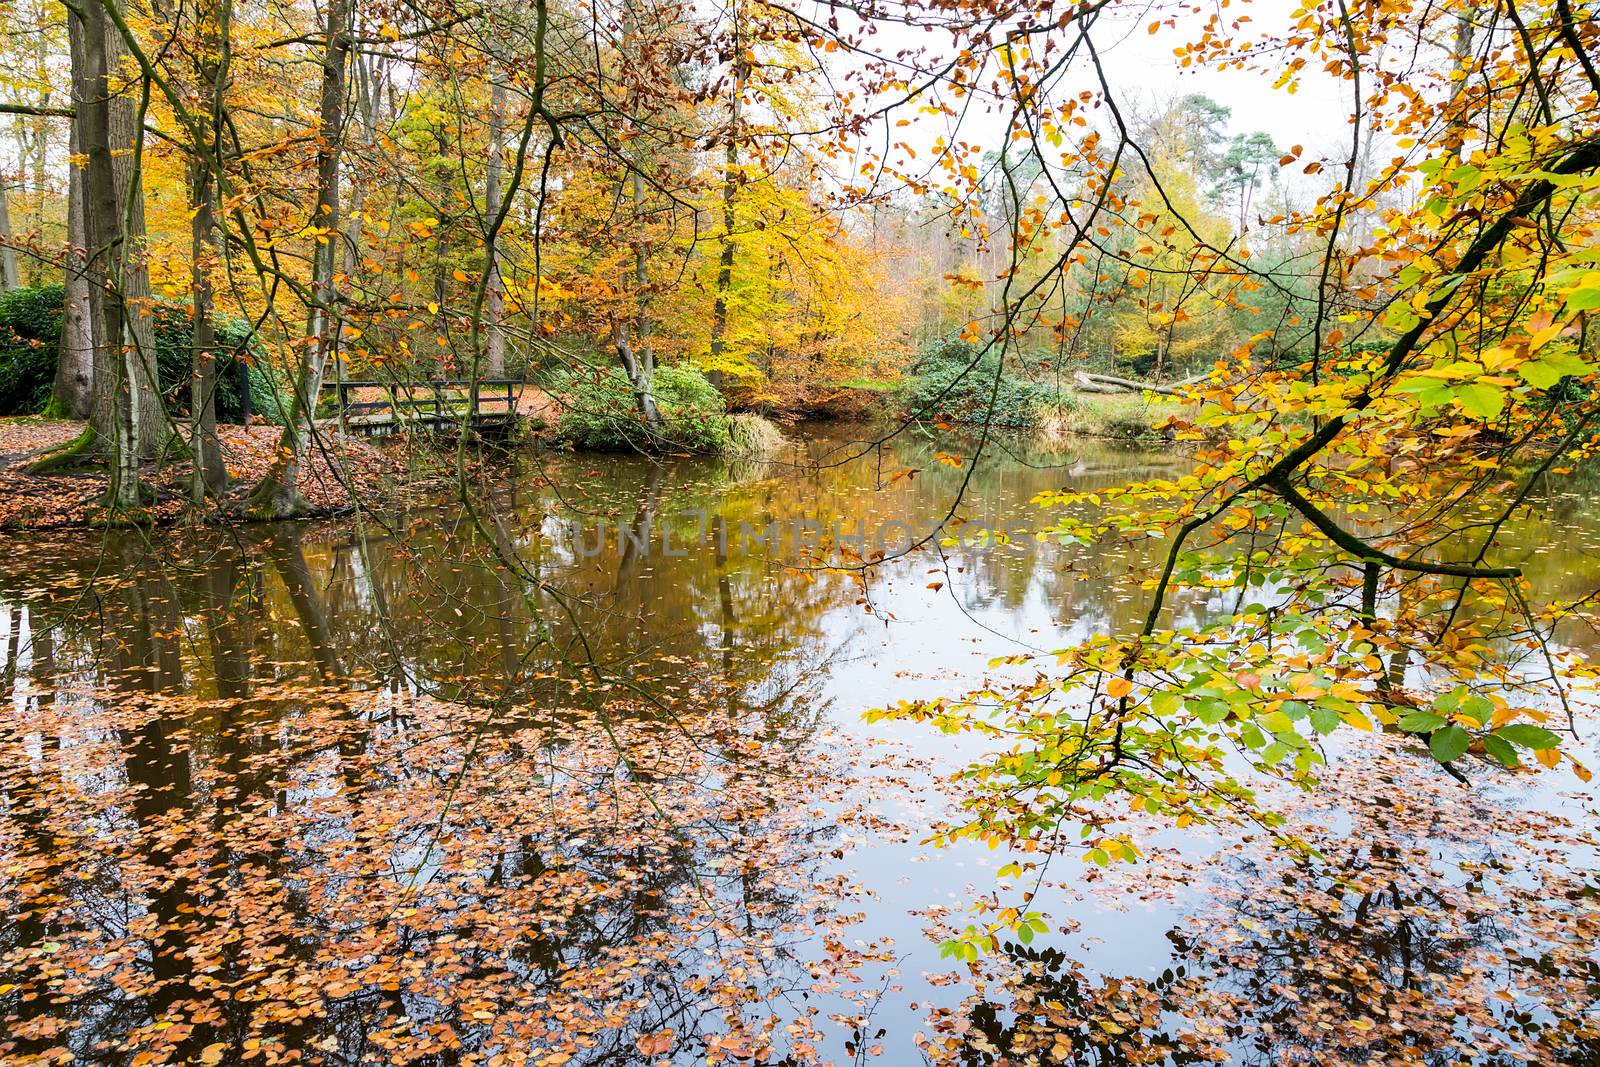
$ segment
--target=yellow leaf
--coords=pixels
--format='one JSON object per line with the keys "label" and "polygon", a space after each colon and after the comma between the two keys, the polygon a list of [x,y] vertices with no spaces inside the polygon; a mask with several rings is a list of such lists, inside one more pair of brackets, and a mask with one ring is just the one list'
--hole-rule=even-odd
{"label": "yellow leaf", "polygon": [[1120,698],[1125,696],[1132,690],[1132,683],[1125,677],[1115,677],[1110,680],[1107,686],[1107,693],[1114,698]]}
{"label": "yellow leaf", "polygon": [[1362,712],[1358,710],[1353,710],[1341,713],[1341,719],[1347,724],[1360,730],[1372,731],[1374,727],[1370,719]]}

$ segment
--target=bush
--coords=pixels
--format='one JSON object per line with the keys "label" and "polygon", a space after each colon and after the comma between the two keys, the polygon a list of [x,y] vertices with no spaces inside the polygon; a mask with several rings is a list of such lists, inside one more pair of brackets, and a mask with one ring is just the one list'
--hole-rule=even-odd
{"label": "bush", "polygon": [[[16,290],[0,295],[0,415],[35,414],[45,410],[50,400],[59,349],[65,295],[64,286],[57,284]],[[160,390],[168,409],[179,414],[188,413],[192,346],[189,308],[170,301],[154,302],[154,344]],[[252,352],[250,325],[240,319],[218,318],[213,326],[222,355],[218,366],[217,411],[219,422],[238,422],[243,411],[238,353]],[[281,422],[285,387],[262,359],[254,358],[249,365],[253,411],[268,422]]]}
{"label": "bush", "polygon": [[34,288],[19,288],[0,295],[0,415],[34,414],[43,411],[50,400],[56,365],[64,303],[64,285],[54,285]]}
{"label": "bush", "polygon": [[[240,422],[243,412],[239,353],[248,353],[253,357],[249,365],[252,412],[266,421],[282,423],[280,405],[273,397],[286,391],[271,370],[252,348],[252,332],[249,324],[241,319],[218,317],[213,324],[218,353],[216,403],[218,422]],[[189,393],[193,359],[191,311],[187,306],[158,300],[154,305],[154,341],[161,391],[168,410],[187,415],[190,409]]]}
{"label": "bush", "polygon": [[665,425],[665,441],[653,440],[638,413],[629,380],[618,367],[598,372],[559,372],[552,378],[550,389],[562,408],[555,426],[555,439],[579,448],[606,451],[656,451],[676,448],[694,452],[718,453],[729,447],[728,420],[721,395],[699,371],[690,367],[666,366],[655,369],[653,392]]}
{"label": "bush", "polygon": [[904,415],[914,419],[938,419],[958,423],[977,423],[987,421],[1000,426],[1030,426],[1036,422],[1045,391],[1003,367],[999,350],[984,351],[974,344],[955,337],[948,337],[923,345],[895,396]]}

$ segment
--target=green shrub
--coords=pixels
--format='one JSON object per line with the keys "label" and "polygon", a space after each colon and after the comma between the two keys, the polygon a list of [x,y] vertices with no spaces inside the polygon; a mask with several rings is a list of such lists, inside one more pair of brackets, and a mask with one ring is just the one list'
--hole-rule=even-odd
{"label": "green shrub", "polygon": [[1002,426],[1030,426],[1036,422],[1045,391],[1004,367],[999,350],[986,350],[956,337],[948,337],[923,345],[896,394],[897,405],[906,417],[922,420],[940,419],[956,423],[978,423],[986,421]]}
{"label": "green shrub", "polygon": [[[158,300],[153,306],[155,347],[161,391],[169,410],[186,415],[190,410],[189,394],[193,357],[191,309],[185,306]],[[252,352],[252,332],[249,324],[241,319],[218,317],[213,324],[218,354],[216,397],[217,419],[222,422],[238,422],[242,415],[242,391],[238,353]],[[282,423],[280,405],[272,398],[284,389],[262,359],[253,358],[249,366],[252,412],[266,421]]]}
{"label": "green shrub", "polygon": [[[64,286],[57,284],[13,290],[0,296],[0,416],[41,413],[50,401],[59,348],[65,295]],[[155,353],[160,389],[169,410],[184,415],[189,409],[189,382],[192,360],[190,310],[184,305],[158,300],[153,304]],[[220,422],[237,422],[243,412],[238,353],[253,351],[251,325],[236,318],[217,318],[214,327],[221,356],[218,368],[217,411]],[[285,387],[262,359],[255,358],[249,364],[253,412],[268,422],[281,422]]]}
{"label": "green shrub", "polygon": [[652,440],[637,410],[632,389],[624,373],[618,368],[587,372],[559,372],[552,376],[550,390],[561,406],[555,426],[555,438],[579,448],[608,451],[653,451],[678,449],[704,453],[721,453],[729,444],[728,420],[721,395],[696,368],[679,366],[657,367],[652,389],[665,426],[665,441]]}
{"label": "green shrub", "polygon": [[19,288],[0,295],[0,415],[34,414],[44,410],[50,400],[56,365],[64,303],[64,285],[54,285],[34,288]]}

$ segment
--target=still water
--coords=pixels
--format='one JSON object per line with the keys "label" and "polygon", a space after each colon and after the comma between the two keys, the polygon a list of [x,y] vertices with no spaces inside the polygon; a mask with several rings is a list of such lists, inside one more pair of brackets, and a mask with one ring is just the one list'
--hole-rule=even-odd
{"label": "still water", "polygon": [[[1040,490],[1097,489],[1183,469],[1181,454],[1083,444],[1052,451],[1007,443],[974,470],[940,460],[952,444],[903,436],[875,449],[840,429],[806,432],[783,457],[748,463],[529,453],[486,461],[466,507],[446,487],[407,514],[216,530],[7,538],[0,554],[8,715],[0,736],[0,1057],[4,1062],[458,1064],[808,1063],[1587,1062],[1600,1053],[1595,794],[1571,778],[1533,782],[1509,775],[1462,790],[1393,738],[1372,738],[1336,759],[1324,795],[1284,799],[1322,855],[1300,864],[1238,836],[1148,827],[1151,862],[1108,872],[1061,860],[1042,886],[1051,934],[970,967],[941,958],[938,945],[997,884],[1003,853],[919,843],[953,809],[948,774],[976,749],[918,726],[862,724],[862,711],[903,699],[965,691],[1003,654],[1051,650],[1142,617],[1145,595],[1129,582],[1163,549],[1155,540],[1059,549],[1023,536]],[[1581,596],[1600,583],[1600,515],[1575,496],[1551,496],[1517,533],[1520,561],[1550,596]],[[1181,620],[1215,605],[1193,596],[1174,605]]]}

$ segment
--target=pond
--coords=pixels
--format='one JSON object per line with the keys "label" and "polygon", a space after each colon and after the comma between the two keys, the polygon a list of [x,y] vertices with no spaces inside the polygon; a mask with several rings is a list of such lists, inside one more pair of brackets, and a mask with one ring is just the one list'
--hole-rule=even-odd
{"label": "pond", "polygon": [[[1321,791],[1281,802],[1318,852],[1308,860],[1278,854],[1256,835],[1144,825],[1145,862],[1103,870],[1063,856],[1046,869],[1040,894],[1050,930],[968,966],[938,949],[974,904],[1015,894],[1003,851],[922,843],[960,801],[950,777],[978,744],[912,724],[864,724],[862,712],[904,699],[959,693],[993,674],[1035,669],[989,662],[1135,626],[1148,596],[1130,582],[1164,550],[1151,538],[1086,548],[1031,539],[1035,492],[1106,487],[1185,465],[1173,449],[1001,442],[975,469],[953,458],[957,445],[905,434],[873,448],[858,428],[806,429],[784,456],[747,462],[526,453],[481,460],[465,505],[445,485],[403,514],[244,528],[8,538],[0,557],[8,703],[0,744],[0,1058],[8,1062],[436,1064],[810,1063],[1589,1062],[1600,1056],[1600,918],[1595,793],[1570,775],[1488,774],[1462,788],[1401,739],[1376,735],[1340,745]],[[1549,498],[1516,532],[1542,588],[1580,597],[1600,580],[1600,513],[1579,497]],[[1219,605],[1197,594],[1176,601],[1178,617],[1199,618]]]}

